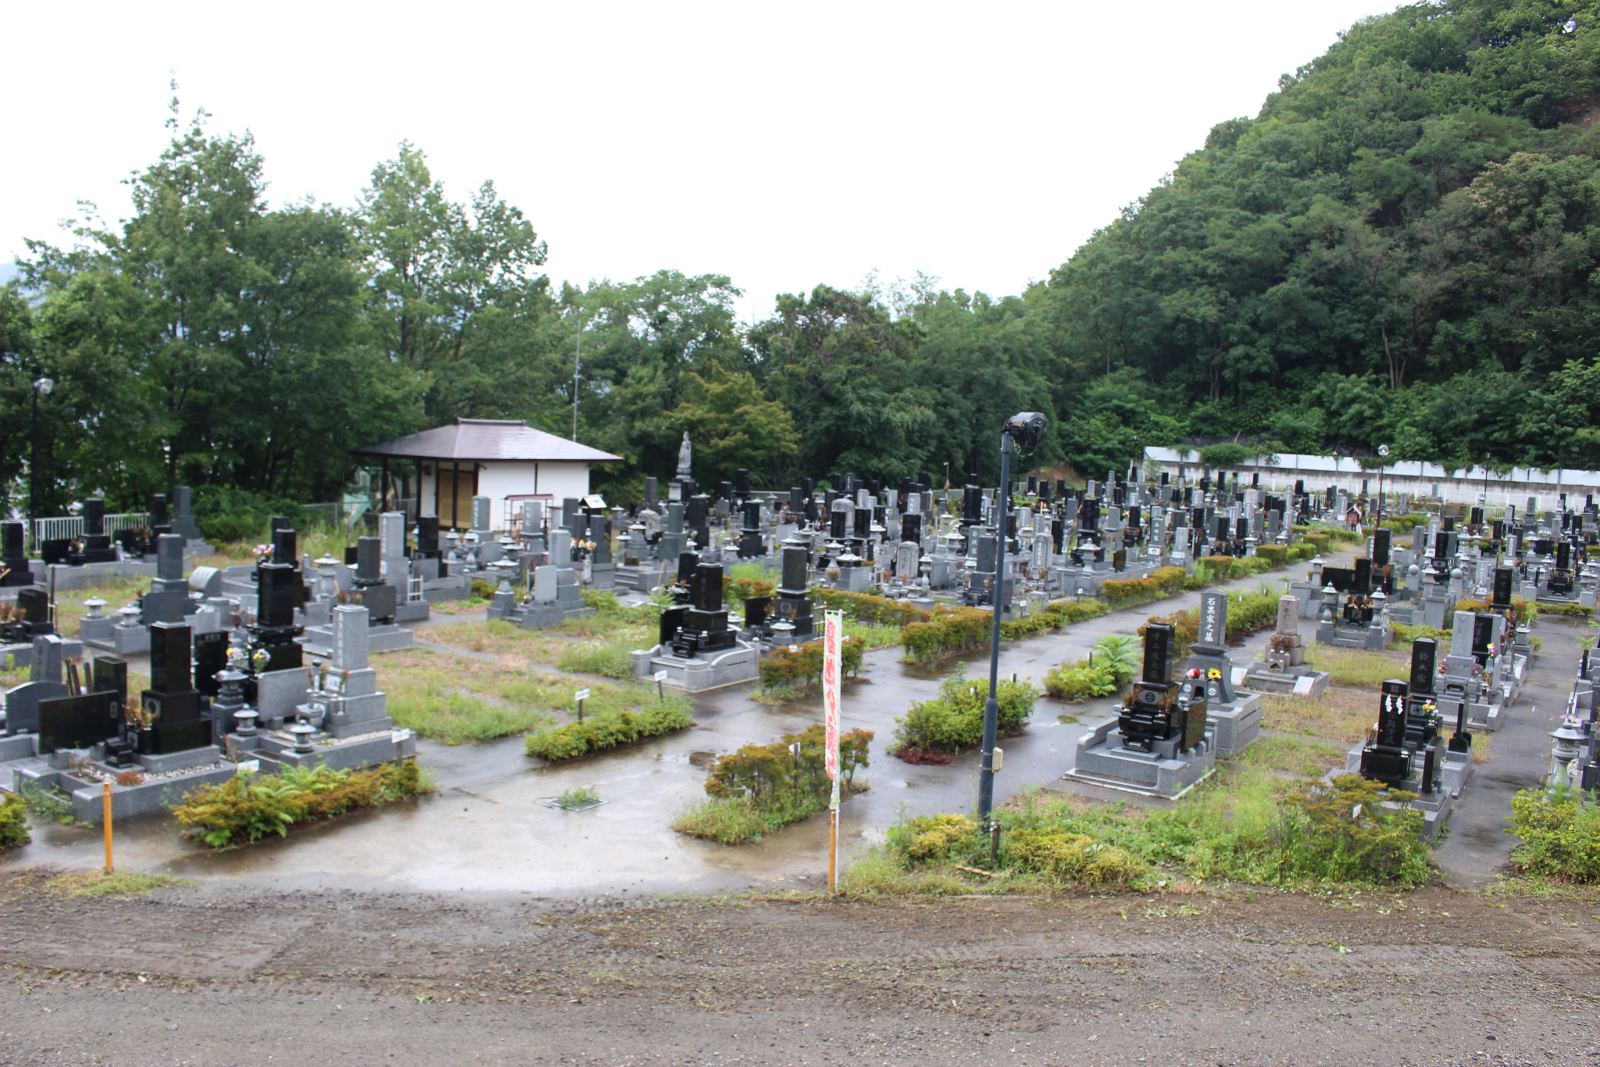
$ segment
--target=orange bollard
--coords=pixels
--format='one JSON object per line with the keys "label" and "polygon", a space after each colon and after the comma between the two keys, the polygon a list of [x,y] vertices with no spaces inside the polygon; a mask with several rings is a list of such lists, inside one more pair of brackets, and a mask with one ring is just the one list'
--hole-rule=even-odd
{"label": "orange bollard", "polygon": [[109,876],[113,871],[113,839],[112,802],[112,784],[106,781],[103,785],[103,816],[105,859],[105,873]]}

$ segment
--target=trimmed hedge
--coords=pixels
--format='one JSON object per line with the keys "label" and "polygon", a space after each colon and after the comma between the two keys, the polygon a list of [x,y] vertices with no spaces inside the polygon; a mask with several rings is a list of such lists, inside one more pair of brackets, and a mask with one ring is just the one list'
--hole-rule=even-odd
{"label": "trimmed hedge", "polygon": [[[1536,621],[1543,607],[1536,602],[1515,595],[1512,599],[1511,620],[1515,626],[1532,626]],[[1492,608],[1486,599],[1461,599],[1456,602],[1455,610],[1482,613],[1492,612]]]}
{"label": "trimmed hedge", "polygon": [[693,725],[686,701],[675,700],[633,711],[624,710],[590,715],[582,722],[575,722],[529,734],[524,742],[527,755],[555,762],[569,760],[686,728]]}
{"label": "trimmed hedge", "polygon": [[860,621],[881,625],[905,626],[911,623],[927,621],[931,615],[928,611],[906,602],[882,596],[831,589],[818,589],[815,597],[826,609],[843,611],[847,617]]}
{"label": "trimmed hedge", "polygon": [[[762,657],[758,669],[759,685],[762,690],[785,689],[797,695],[820,687],[823,659],[823,643],[818,640],[793,647],[777,647]],[[846,636],[841,645],[841,671],[844,678],[859,676],[863,663],[865,644],[860,637]]]}
{"label": "trimmed hedge", "polygon": [[[1268,592],[1231,594],[1228,600],[1225,633],[1228,638],[1241,637],[1275,625],[1279,599],[1279,594]],[[1199,609],[1188,609],[1164,616],[1151,616],[1139,630],[1141,637],[1150,623],[1165,623],[1174,626],[1175,645],[1175,658],[1180,659],[1187,655],[1189,647],[1198,637]]]}
{"label": "trimmed hedge", "polygon": [[1139,578],[1117,579],[1108,579],[1103,582],[1100,597],[1113,607],[1118,609],[1142,603],[1147,603],[1182,593],[1187,575],[1183,567],[1165,566],[1157,569],[1147,576]]}
{"label": "trimmed hedge", "polygon": [[[986,647],[990,638],[993,617],[990,612],[968,607],[938,607],[928,621],[908,624],[902,630],[902,641],[908,662],[923,664],[935,663],[946,658]],[[1043,635],[1083,621],[1105,615],[1112,609],[1101,600],[1058,600],[1027,617],[1001,621],[1001,640],[1014,640]]]}
{"label": "trimmed hedge", "polygon": [[414,760],[407,760],[362,770],[335,770],[322,765],[312,768],[289,768],[275,775],[241,773],[221,783],[201,786],[187,793],[171,812],[180,824],[193,829],[202,841],[213,848],[222,848],[274,834],[285,837],[291,825],[333,817],[355,810],[383,805],[431,791]]}

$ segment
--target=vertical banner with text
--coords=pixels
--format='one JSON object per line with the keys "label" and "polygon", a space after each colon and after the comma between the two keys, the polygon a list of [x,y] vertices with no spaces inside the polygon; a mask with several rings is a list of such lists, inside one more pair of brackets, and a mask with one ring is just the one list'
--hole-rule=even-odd
{"label": "vertical banner with text", "polygon": [[834,784],[832,806],[837,808],[839,800],[839,725],[841,694],[841,670],[843,614],[839,611],[828,611],[825,615],[823,668],[822,676],[825,720],[825,763],[827,774]]}
{"label": "vertical banner with text", "polygon": [[825,767],[831,782],[829,821],[829,846],[827,870],[827,883],[830,894],[837,890],[838,852],[838,837],[841,795],[839,761],[843,612],[829,611],[825,613],[823,666],[822,672],[825,722]]}

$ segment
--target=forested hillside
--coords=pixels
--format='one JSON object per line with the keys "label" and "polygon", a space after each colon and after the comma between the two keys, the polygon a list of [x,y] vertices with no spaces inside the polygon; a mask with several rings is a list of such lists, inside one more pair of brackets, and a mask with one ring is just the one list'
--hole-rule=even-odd
{"label": "forested hillside", "polygon": [[[1600,466],[1600,4],[1467,0],[1419,4],[1354,27],[1324,55],[1283,80],[1256,117],[1222,121],[1198,149],[1029,292],[1005,297],[942,291],[927,278],[864,291],[828,286],[780,298],[766,318],[748,327],[734,318],[735,279],[672,272],[555,291],[542,271],[547,251],[530,218],[487,183],[461,197],[432,179],[422,150],[404,144],[344,206],[270,203],[254,141],[173,116],[171,148],[134,180],[126,224],[83,223],[70,246],[32,245],[18,281],[0,291],[0,505],[25,500],[33,379],[48,375],[57,387],[38,401],[40,494],[48,512],[86,490],[103,489],[120,505],[179,480],[305,500],[331,498],[346,481],[350,447],[462,416],[524,418],[560,434],[571,433],[575,354],[582,351],[578,437],[629,459],[612,477],[623,497],[644,473],[670,475],[680,433],[690,431],[702,481],[748,466],[768,486],[835,467],[874,477],[995,475],[997,427],[1012,410],[1037,407],[1052,417],[1041,462],[1068,462],[1090,476],[1126,463],[1142,445],[1239,438],[1267,450],[1368,452],[1386,442],[1396,458]],[[1071,174],[1040,176],[1052,196],[1072,196]]]}

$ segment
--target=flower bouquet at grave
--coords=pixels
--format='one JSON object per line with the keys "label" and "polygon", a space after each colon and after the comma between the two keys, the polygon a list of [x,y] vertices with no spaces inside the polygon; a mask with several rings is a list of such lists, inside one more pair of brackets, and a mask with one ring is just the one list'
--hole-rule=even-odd
{"label": "flower bouquet at grave", "polygon": [[272,562],[273,552],[273,546],[270,544],[257,544],[254,548],[254,554],[258,564],[264,564]]}
{"label": "flower bouquet at grave", "polygon": [[123,709],[123,719],[128,730],[143,730],[152,728],[156,720],[156,715],[153,709],[145,706],[137,697],[129,696],[124,700]]}

